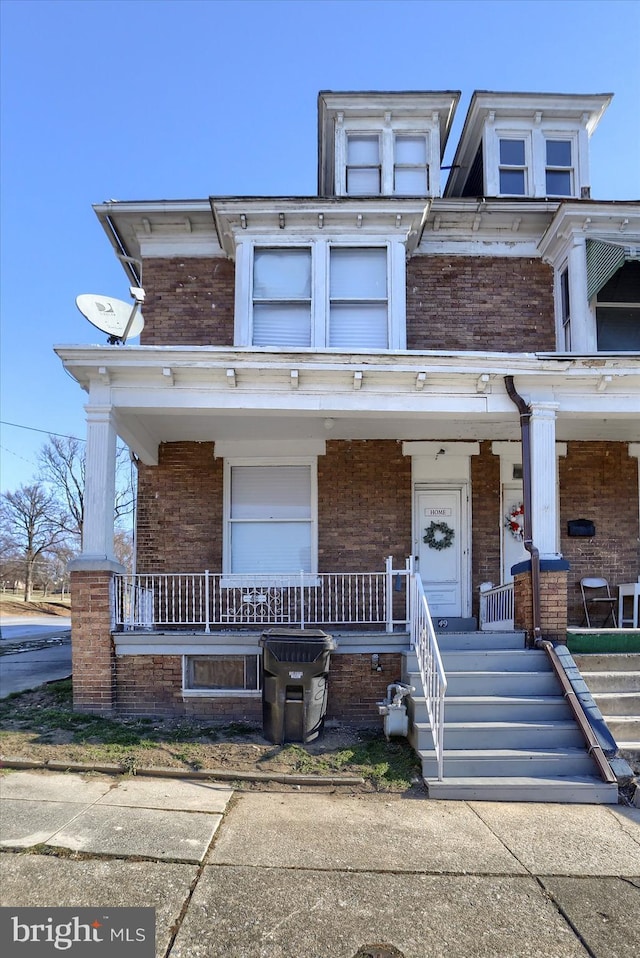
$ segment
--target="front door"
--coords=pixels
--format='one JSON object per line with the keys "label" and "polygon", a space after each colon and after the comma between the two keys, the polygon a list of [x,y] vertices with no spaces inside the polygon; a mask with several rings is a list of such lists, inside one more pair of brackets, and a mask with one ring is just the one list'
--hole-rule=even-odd
{"label": "front door", "polygon": [[466,534],[462,520],[462,488],[422,490],[416,493],[417,544],[418,570],[422,579],[430,609],[433,618],[459,617],[465,614],[463,607],[463,584],[466,550],[464,541]]}
{"label": "front door", "polygon": [[523,492],[522,483],[505,484],[503,490],[502,549],[502,583],[509,583],[513,581],[511,570],[512,566],[529,559],[529,554],[524,547],[523,525],[524,521],[521,512],[523,500]]}

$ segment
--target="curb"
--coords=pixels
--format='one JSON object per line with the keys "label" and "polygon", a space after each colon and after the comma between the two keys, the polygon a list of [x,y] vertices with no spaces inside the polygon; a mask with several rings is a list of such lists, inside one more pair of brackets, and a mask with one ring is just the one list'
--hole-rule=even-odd
{"label": "curb", "polygon": [[232,771],[219,769],[203,770],[189,770],[155,767],[145,767],[137,769],[133,772],[125,766],[117,764],[99,764],[65,763],[51,761],[43,762],[2,757],[0,767],[19,770],[34,769],[67,772],[96,772],[113,775],[133,774],[139,776],[192,779],[197,780],[215,779],[219,781],[273,782],[279,784],[302,785],[312,785],[352,786],[365,784],[364,778],[356,776],[330,776],[242,771]]}

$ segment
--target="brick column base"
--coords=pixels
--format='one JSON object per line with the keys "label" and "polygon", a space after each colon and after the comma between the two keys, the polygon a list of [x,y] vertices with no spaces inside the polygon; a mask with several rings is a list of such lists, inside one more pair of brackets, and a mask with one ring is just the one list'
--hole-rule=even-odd
{"label": "brick column base", "polygon": [[[566,562],[543,562],[540,574],[540,613],[542,638],[561,643],[566,643],[567,617],[567,568],[544,569],[545,564],[568,566]],[[533,640],[532,583],[530,568],[514,573],[514,629],[526,631],[529,639]]]}
{"label": "brick column base", "polygon": [[111,599],[113,572],[109,569],[76,569],[71,570],[72,668],[73,676],[73,705],[75,710],[85,712],[110,713],[115,705],[115,654],[111,631]]}

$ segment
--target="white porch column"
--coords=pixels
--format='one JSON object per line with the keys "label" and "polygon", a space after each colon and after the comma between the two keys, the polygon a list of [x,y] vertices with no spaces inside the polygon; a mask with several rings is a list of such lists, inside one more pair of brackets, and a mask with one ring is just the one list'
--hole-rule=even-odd
{"label": "white porch column", "polygon": [[596,341],[595,328],[586,295],[587,285],[586,252],[586,244],[583,236],[575,236],[568,252],[568,267],[569,297],[571,325],[571,351],[579,353],[592,352],[596,350]]}
{"label": "white porch column", "polygon": [[555,429],[556,412],[559,404],[547,402],[530,402],[531,413],[530,426],[531,454],[532,536],[534,545],[538,548],[541,559],[555,559],[559,558],[558,540],[557,488],[558,480]]}
{"label": "white porch column", "polygon": [[113,419],[112,407],[87,405],[87,436],[82,555],[82,560],[114,560],[114,514],[115,492],[116,442],[117,437]]}

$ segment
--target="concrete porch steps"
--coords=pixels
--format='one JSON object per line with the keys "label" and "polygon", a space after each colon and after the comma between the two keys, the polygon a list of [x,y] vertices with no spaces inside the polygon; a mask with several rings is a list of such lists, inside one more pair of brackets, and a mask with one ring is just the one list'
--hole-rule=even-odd
{"label": "concrete porch steps", "polygon": [[403,679],[417,689],[408,702],[410,721],[409,739],[421,759],[423,776],[431,798],[552,802],[617,803],[618,787],[602,782],[596,764],[587,751],[582,736],[543,650],[525,650],[523,633],[438,633],[438,639],[448,684],[445,708],[444,753],[444,781],[437,780],[437,763],[415,654],[404,653]]}
{"label": "concrete porch steps", "polygon": [[624,751],[640,753],[640,653],[586,653],[574,654],[573,657],[590,692],[619,748]]}

